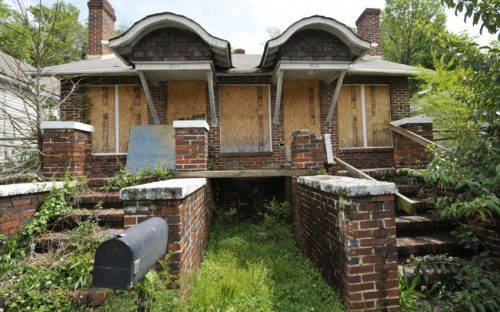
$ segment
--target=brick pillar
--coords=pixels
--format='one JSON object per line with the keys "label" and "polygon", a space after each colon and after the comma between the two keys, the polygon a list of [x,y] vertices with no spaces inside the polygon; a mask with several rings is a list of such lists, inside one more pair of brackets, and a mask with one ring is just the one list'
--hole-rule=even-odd
{"label": "brick pillar", "polygon": [[[394,164],[396,168],[405,167],[422,167],[429,163],[429,156],[425,146],[416,143],[416,142],[397,133],[393,132],[394,160]],[[432,118],[422,117],[411,117],[392,122],[393,125],[397,126],[421,136],[429,140],[433,141],[433,129]]]}
{"label": "brick pillar", "polygon": [[194,120],[190,121],[174,121],[173,125],[175,129],[176,137],[176,171],[203,171],[208,170],[208,135],[209,127],[205,120]]}
{"label": "brick pillar", "polygon": [[43,154],[42,170],[44,177],[50,177],[55,176],[60,177],[68,173],[74,176],[86,176],[86,165],[91,153],[91,135],[93,131],[93,127],[89,125],[71,121],[49,121],[47,122],[42,122],[43,136],[42,154]]}
{"label": "brick pillar", "polygon": [[292,165],[296,168],[317,168],[324,167],[326,160],[326,156],[324,140],[316,138],[315,134],[311,134],[308,130],[301,130],[292,132],[291,157]]}
{"label": "brick pillar", "polygon": [[88,3],[89,14],[88,23],[88,57],[97,57],[111,53],[108,47],[103,45],[100,41],[112,38],[115,34],[114,28],[116,19],[115,12],[111,4],[106,0],[89,0]]}
{"label": "brick pillar", "polygon": [[296,187],[294,205],[294,220],[298,245],[320,270],[327,281],[339,289],[346,307],[351,311],[399,311],[399,289],[394,194],[398,191],[393,183],[365,180],[334,176],[313,176],[311,177],[298,177]]}
{"label": "brick pillar", "polygon": [[381,49],[380,26],[380,16],[381,10],[377,8],[366,8],[363,12],[358,18],[356,22],[357,32],[358,36],[369,42],[378,44],[370,50],[368,55],[378,56],[382,56]]}
{"label": "brick pillar", "polygon": [[170,266],[171,274],[189,278],[194,270],[196,270],[201,260],[203,252],[207,245],[210,229],[211,218],[213,209],[211,189],[206,179],[173,179],[125,188],[120,191],[120,198],[124,204],[124,222],[126,229],[154,216],[165,218],[169,226],[168,252],[171,252]]}

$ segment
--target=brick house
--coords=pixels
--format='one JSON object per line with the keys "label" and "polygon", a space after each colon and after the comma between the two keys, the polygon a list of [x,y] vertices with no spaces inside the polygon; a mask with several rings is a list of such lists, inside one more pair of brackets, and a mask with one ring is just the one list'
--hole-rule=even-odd
{"label": "brick house", "polygon": [[[46,68],[48,73],[61,77],[63,94],[69,78],[80,85],[73,97],[61,106],[61,120],[90,124],[93,131],[90,138],[80,148],[84,155],[75,160],[78,172],[93,176],[111,174],[126,163],[130,130],[133,125],[163,125],[170,129],[175,121],[196,119],[206,137],[200,144],[206,148],[207,159],[201,166],[195,162],[177,162],[177,169],[193,170],[276,169],[293,167],[299,151],[294,153],[292,133],[298,130],[305,130],[331,145],[333,154],[359,168],[394,167],[393,135],[389,123],[409,116],[410,111],[408,77],[416,73],[416,68],[381,59],[379,9],[365,9],[356,22],[357,34],[341,22],[325,16],[311,16],[295,22],[279,36],[266,42],[262,55],[245,54],[241,49],[232,50],[229,42],[211,35],[192,19],[172,13],[158,13],[141,19],[120,36],[114,37],[115,12],[107,0],[89,0],[89,55],[87,60]],[[54,161],[49,159],[46,167],[52,166]],[[47,176],[58,170],[46,170]]]}

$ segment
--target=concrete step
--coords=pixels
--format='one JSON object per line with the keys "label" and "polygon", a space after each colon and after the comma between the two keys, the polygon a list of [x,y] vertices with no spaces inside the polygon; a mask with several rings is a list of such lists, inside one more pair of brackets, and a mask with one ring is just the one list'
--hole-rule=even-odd
{"label": "concrete step", "polygon": [[92,178],[87,181],[87,184],[90,188],[95,189],[101,188],[106,185],[110,178]]}
{"label": "concrete step", "polygon": [[440,233],[449,232],[458,226],[453,221],[441,220],[438,216],[431,214],[426,215],[420,215],[402,216],[396,217],[396,222],[397,236],[400,237],[410,236],[427,235],[433,233]]}
{"label": "concrete step", "polygon": [[56,232],[60,232],[73,229],[77,227],[79,222],[90,220],[95,220],[99,226],[113,228],[123,228],[124,216],[124,209],[105,209],[97,210],[79,209],[75,209],[67,215],[59,217],[51,223],[48,227],[51,231]]}
{"label": "concrete step", "polygon": [[457,237],[448,233],[441,233],[439,234],[426,235],[410,237],[398,237],[397,240],[398,256],[400,260],[407,258],[411,255],[440,254],[445,253],[457,256],[462,255],[466,255],[467,251],[462,248],[458,243]]}
{"label": "concrete step", "polygon": [[114,229],[120,229],[124,227],[124,210],[122,209],[103,209],[96,212],[96,216],[99,226],[105,226]]}
{"label": "concrete step", "polygon": [[[41,254],[50,252],[60,248],[67,248],[69,252],[77,247],[71,245],[69,240],[69,236],[68,232],[63,232],[55,233],[53,232],[40,237],[39,237],[34,240],[34,251]],[[123,232],[125,229],[115,229],[103,228],[98,232],[98,236],[108,239],[113,237]]]}
{"label": "concrete step", "polygon": [[77,199],[78,205],[82,208],[93,209],[99,205],[103,208],[110,209],[119,209],[123,208],[123,204],[119,197],[119,192],[112,192],[94,191],[90,191],[83,195],[80,195]]}

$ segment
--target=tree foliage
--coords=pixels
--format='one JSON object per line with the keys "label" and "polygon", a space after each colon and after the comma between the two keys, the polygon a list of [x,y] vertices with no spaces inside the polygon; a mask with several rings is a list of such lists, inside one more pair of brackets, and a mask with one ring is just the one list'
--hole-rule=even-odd
{"label": "tree foliage", "polygon": [[432,35],[438,33],[445,32],[446,16],[444,12],[444,8],[438,0],[386,0],[386,7],[382,13],[381,33],[382,47],[382,52],[385,59],[396,62],[413,65],[421,65],[427,68],[432,68],[433,63],[433,59],[430,47],[432,44]]}
{"label": "tree foliage", "polygon": [[[441,2],[450,8],[455,9],[455,15],[464,12],[464,22],[471,18],[473,25],[477,25],[481,22],[480,34],[485,27],[490,34],[494,34],[499,31],[500,23],[500,1],[496,0],[441,0]],[[498,38],[500,41],[500,33],[498,33]]]}
{"label": "tree foliage", "polygon": [[[463,115],[458,122],[449,119],[449,129],[454,131],[456,149],[454,153],[436,153],[425,174],[427,181],[436,183],[443,187],[451,188],[456,192],[439,199],[438,204],[444,217],[457,218],[467,218],[471,219],[479,216],[484,220],[500,216],[500,52],[498,43],[492,47],[479,47],[475,43],[450,35],[444,35],[434,40],[438,46],[436,58],[440,63],[434,79],[426,79],[431,83],[439,79],[446,81],[433,95],[445,94],[449,99],[449,104],[461,108]],[[447,114],[450,110],[444,110],[436,113],[440,115]]]}
{"label": "tree foliage", "polygon": [[[4,52],[31,65],[35,65],[41,62],[41,67],[71,62],[82,59],[86,50],[87,41],[86,27],[79,22],[80,11],[74,5],[61,1],[57,1],[50,7],[40,4],[27,7],[21,2],[15,2],[16,5],[12,8],[0,1],[0,45]],[[43,61],[39,58],[41,49],[43,49]]]}

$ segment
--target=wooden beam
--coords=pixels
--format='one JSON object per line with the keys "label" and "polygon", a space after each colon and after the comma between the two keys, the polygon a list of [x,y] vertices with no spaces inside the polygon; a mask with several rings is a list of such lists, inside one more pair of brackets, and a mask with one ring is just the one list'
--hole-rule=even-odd
{"label": "wooden beam", "polygon": [[279,124],[280,108],[281,104],[282,86],[284,73],[282,70],[278,69],[277,80],[277,84],[276,99],[274,116],[273,123],[275,124]]}
{"label": "wooden beam", "polygon": [[405,129],[398,126],[395,126],[391,124],[391,130],[421,145],[426,147],[430,145],[435,147],[436,148],[441,151],[449,152],[453,152],[451,150],[427,139],[419,135]]}
{"label": "wooden beam", "polygon": [[326,121],[331,125],[334,113],[338,98],[339,97],[342,85],[345,75],[346,71],[342,71],[338,77],[336,86],[332,100],[327,117]]}
{"label": "wooden beam", "polygon": [[216,113],[215,98],[214,93],[213,72],[212,70],[211,70],[207,72],[207,80],[209,95],[210,104],[212,120],[212,126],[217,126],[218,122],[218,119]]}
{"label": "wooden beam", "polygon": [[[402,210],[409,214],[415,214],[417,209],[419,202],[411,199],[398,192],[395,194],[395,198],[397,206],[397,208]],[[335,158],[336,162],[351,175],[357,178],[370,180],[373,181],[377,181],[377,180],[358,169],[352,166],[339,158]]]}
{"label": "wooden beam", "polygon": [[144,74],[144,72],[140,71],[138,71],[141,82],[145,93],[148,104],[149,109],[151,113],[153,120],[156,125],[160,124],[160,121],[158,115],[154,106],[153,100],[151,94],[147,80]]}
{"label": "wooden beam", "polygon": [[377,181],[377,180],[351,165],[342,160],[338,158],[335,158],[335,161],[345,170],[353,176],[357,178],[370,180],[373,181]]}
{"label": "wooden beam", "polygon": [[307,176],[311,175],[311,169],[263,169],[261,170],[235,170],[213,171],[200,171],[180,172],[176,171],[173,175],[174,178],[239,178],[262,177],[276,177],[299,176]]}

